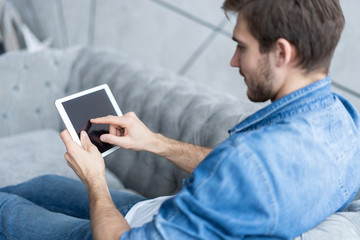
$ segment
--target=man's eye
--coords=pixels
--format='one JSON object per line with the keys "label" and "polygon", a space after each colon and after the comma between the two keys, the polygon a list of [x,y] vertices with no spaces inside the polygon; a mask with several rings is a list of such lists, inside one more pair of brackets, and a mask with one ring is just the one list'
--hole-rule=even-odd
{"label": "man's eye", "polygon": [[245,50],[245,47],[241,45],[237,45],[237,48],[242,52],[246,51]]}

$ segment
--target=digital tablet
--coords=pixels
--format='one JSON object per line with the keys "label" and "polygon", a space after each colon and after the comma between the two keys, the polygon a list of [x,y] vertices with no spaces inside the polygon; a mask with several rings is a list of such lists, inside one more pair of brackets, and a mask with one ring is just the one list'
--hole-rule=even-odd
{"label": "digital tablet", "polygon": [[107,115],[122,116],[122,113],[116,101],[107,84],[104,84],[69,96],[56,100],[55,103],[57,109],[63,121],[73,140],[81,146],[80,134],[83,130],[87,132],[93,144],[98,148],[104,158],[105,157],[119,148],[119,147],[101,141],[99,137],[103,134],[109,133],[109,125],[101,124],[91,124],[90,119],[107,116]]}

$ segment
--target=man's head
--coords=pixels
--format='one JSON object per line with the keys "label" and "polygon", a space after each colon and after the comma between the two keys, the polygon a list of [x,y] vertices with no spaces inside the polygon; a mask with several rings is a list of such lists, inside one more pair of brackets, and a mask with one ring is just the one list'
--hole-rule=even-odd
{"label": "man's head", "polygon": [[[320,72],[326,75],[328,73],[332,57],[336,46],[340,38],[344,25],[344,17],[338,0],[224,0],[223,9],[227,12],[233,12],[238,13],[238,19],[237,24],[234,30],[234,40],[239,43],[233,59],[231,65],[240,68],[240,72],[245,78],[246,83],[248,86],[248,95],[251,101],[264,101],[268,99],[276,99],[276,95],[282,86],[281,83],[275,83],[271,82],[274,75],[273,71],[282,61],[281,57],[287,57],[287,59],[282,59],[291,63],[304,74],[309,74],[315,72]],[[249,53],[249,45],[242,49],[242,42],[237,40],[245,40],[247,44],[256,45],[258,52],[258,58],[249,55],[257,54],[255,52]],[[241,61],[243,66],[239,65]]]}

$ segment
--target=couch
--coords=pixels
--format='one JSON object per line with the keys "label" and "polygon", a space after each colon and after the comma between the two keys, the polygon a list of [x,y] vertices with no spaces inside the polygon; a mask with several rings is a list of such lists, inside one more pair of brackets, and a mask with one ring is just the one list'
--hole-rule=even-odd
{"label": "couch", "polygon": [[[64,159],[65,149],[58,134],[64,127],[54,105],[55,99],[105,83],[109,85],[123,113],[133,111],[152,130],[169,137],[203,146],[214,147],[228,136],[227,130],[257,110],[256,106],[229,96],[222,94],[166,70],[151,66],[125,55],[114,51],[81,46],[75,47],[64,44],[63,35],[51,27],[54,14],[44,11],[36,14],[37,18],[33,18],[31,13],[40,6],[54,10],[48,6],[58,1],[32,1],[12,0],[23,20],[41,41],[51,38],[53,46],[61,49],[47,49],[31,53],[27,51],[9,52],[0,56],[0,117],[1,121],[0,134],[0,187],[19,183],[43,174],[57,174],[77,179],[76,175],[68,168]],[[107,182],[111,188],[136,192],[149,198],[165,195],[175,194],[181,188],[183,179],[189,176],[167,160],[146,152],[136,152],[120,149],[105,158]],[[332,215],[317,227],[297,238],[297,240],[330,239],[360,239],[360,194],[343,211]],[[40,28],[36,24],[40,17],[46,18]],[[69,40],[76,38],[68,35]]]}

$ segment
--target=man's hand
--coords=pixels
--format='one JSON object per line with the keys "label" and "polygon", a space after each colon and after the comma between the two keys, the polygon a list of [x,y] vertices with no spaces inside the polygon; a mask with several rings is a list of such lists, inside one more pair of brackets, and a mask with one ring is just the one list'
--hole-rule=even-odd
{"label": "man's hand", "polygon": [[124,232],[130,229],[130,227],[124,218],[116,208],[112,200],[105,178],[105,166],[103,157],[95,145],[93,145],[85,131],[81,131],[81,141],[82,147],[73,141],[67,130],[66,130],[61,133],[61,137],[66,147],[67,151],[65,158],[68,164],[83,182],[87,189],[89,201],[90,215],[90,220],[92,231],[93,239],[119,239]]}
{"label": "man's hand", "polygon": [[104,134],[100,137],[101,141],[111,144],[119,146],[123,148],[138,151],[153,151],[157,146],[156,142],[158,142],[157,135],[147,128],[143,122],[132,112],[130,112],[121,117],[117,116],[108,116],[100,118],[92,119],[90,123],[99,124],[110,124],[109,134]]}
{"label": "man's hand", "polygon": [[97,148],[90,140],[90,139],[85,131],[81,131],[81,143],[83,147],[79,146],[71,137],[67,130],[65,130],[61,133],[61,137],[66,147],[67,151],[65,155],[65,159],[67,160],[67,164],[72,168],[77,175],[87,187],[96,181],[105,181],[105,165],[104,160],[101,154]]}

